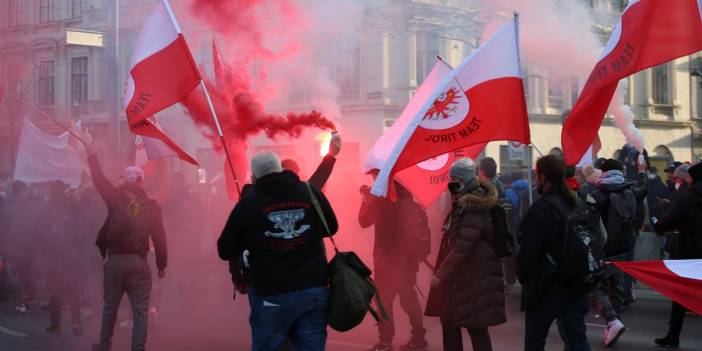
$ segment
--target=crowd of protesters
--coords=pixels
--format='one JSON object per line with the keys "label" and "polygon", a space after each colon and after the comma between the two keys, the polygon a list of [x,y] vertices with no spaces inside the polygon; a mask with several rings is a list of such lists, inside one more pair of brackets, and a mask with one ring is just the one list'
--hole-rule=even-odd
{"label": "crowd of protesters", "polygon": [[[567,351],[590,350],[585,319],[591,309],[606,322],[602,344],[613,347],[626,332],[625,309],[636,301],[634,281],[610,262],[634,260],[637,241],[642,232],[656,232],[660,238],[659,259],[702,259],[702,164],[674,163],[665,169],[666,183],[636,150],[627,150],[621,159],[600,159],[584,168],[568,168],[557,155],[540,157],[531,178],[520,172],[499,176],[494,158],[458,159],[451,167],[447,189],[451,204],[440,233],[432,233],[428,214],[403,185],[394,183],[395,200],[374,197],[367,186],[362,187],[358,223],[361,228],[373,227],[373,278],[388,315],[378,323],[378,341],[370,351],[392,351],[397,326],[392,306],[395,299],[409,318],[410,338],[400,350],[428,350],[424,318],[437,316],[441,322],[443,350],[463,350],[462,328],[467,330],[474,350],[489,351],[493,349],[489,328],[506,323],[505,295],[520,290],[525,327],[524,350],[543,351],[550,328],[555,320]],[[152,291],[152,269],[161,277],[175,275],[168,292],[181,300],[193,286],[202,283],[187,258],[200,243],[196,233],[207,231],[221,233],[216,245],[219,258],[228,262],[235,291],[248,295],[253,350],[325,350],[327,334],[327,313],[331,300],[328,284],[329,273],[323,240],[336,234],[339,226],[334,210],[323,192],[341,148],[341,138],[335,136],[328,154],[308,182],[301,181],[296,160],[280,160],[274,152],[256,155],[251,162],[252,184],[246,186],[222,228],[205,224],[214,222],[190,215],[193,209],[209,208],[206,194],[188,189],[182,174],[174,175],[172,190],[159,204],[144,191],[144,172],[136,167],[126,167],[118,184],[109,181],[94,153],[88,149],[90,176],[76,190],[57,180],[40,186],[14,182],[8,196],[0,202],[3,230],[0,236],[0,298],[14,299],[18,314],[40,309],[38,282],[45,282],[48,333],[62,333],[62,306],[69,306],[71,331],[78,337],[83,333],[81,320],[91,314],[102,316],[100,336],[93,351],[109,351],[122,296],[128,295],[133,327],[132,350],[145,350],[150,311],[159,299]],[[565,243],[571,240],[574,221],[591,230],[592,247],[600,248],[601,269],[584,279]],[[668,333],[653,342],[663,347],[679,347],[686,307],[672,303]],[[419,297],[424,294],[416,276],[423,264],[433,270],[425,307]],[[511,245],[508,255],[496,244],[503,231],[497,212],[503,214]],[[439,248],[432,248],[432,236],[441,238]],[[153,268],[146,259],[150,251],[155,255]]]}

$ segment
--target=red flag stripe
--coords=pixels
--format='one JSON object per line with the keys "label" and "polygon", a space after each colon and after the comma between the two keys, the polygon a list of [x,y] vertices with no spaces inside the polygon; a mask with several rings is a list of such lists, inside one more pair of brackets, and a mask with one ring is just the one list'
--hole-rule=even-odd
{"label": "red flag stripe", "polygon": [[669,261],[648,261],[626,262],[612,262],[618,267],[631,276],[658,291],[662,294],[679,303],[689,309],[699,314],[702,314],[702,301],[699,297],[702,293],[702,280],[685,277],[676,274],[667,267],[665,263],[674,264],[675,260]]}
{"label": "red flag stripe", "polygon": [[625,11],[606,48],[604,56],[595,66],[563,128],[562,137],[562,145],[566,163],[570,165],[575,165],[593,142],[614,94],[619,80],[644,69],[702,50],[702,23],[697,0],[662,1],[658,0],[639,0],[630,4]]}

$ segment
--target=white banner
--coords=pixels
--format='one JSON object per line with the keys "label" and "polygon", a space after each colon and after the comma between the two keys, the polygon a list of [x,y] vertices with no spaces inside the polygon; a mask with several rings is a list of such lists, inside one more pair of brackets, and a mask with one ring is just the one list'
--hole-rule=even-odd
{"label": "white banner", "polygon": [[82,166],[74,148],[69,146],[70,134],[66,132],[58,136],[47,134],[36,127],[30,120],[25,118],[23,121],[14,174],[14,180],[22,181],[26,183],[35,183],[60,180],[73,187],[79,187],[81,179]]}

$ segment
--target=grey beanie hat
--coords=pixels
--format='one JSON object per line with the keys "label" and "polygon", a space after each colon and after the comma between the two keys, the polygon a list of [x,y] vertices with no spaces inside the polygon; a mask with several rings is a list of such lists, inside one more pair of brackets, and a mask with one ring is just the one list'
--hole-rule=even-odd
{"label": "grey beanie hat", "polygon": [[450,169],[450,176],[458,178],[462,180],[466,184],[471,183],[476,177],[476,170],[475,163],[472,159],[468,158],[460,158],[454,162]]}
{"label": "grey beanie hat", "polygon": [[674,172],[675,176],[683,180],[687,180],[689,176],[689,169],[692,167],[688,164],[682,164],[682,165],[676,168]]}

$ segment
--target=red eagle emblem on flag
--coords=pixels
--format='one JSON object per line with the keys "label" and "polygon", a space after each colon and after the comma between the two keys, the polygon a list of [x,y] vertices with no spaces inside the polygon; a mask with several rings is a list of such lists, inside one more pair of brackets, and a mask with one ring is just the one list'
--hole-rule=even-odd
{"label": "red eagle emblem on flag", "polygon": [[425,114],[423,120],[433,120],[448,119],[457,109],[457,104],[459,104],[459,100],[462,96],[459,90],[455,87],[451,87],[448,91],[437,98]]}

